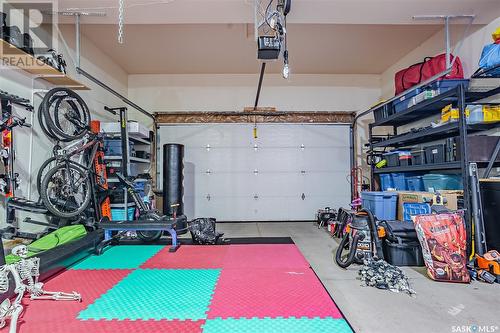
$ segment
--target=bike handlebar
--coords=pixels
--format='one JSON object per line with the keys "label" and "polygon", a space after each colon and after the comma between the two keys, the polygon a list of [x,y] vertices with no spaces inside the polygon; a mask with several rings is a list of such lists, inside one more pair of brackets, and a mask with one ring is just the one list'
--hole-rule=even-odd
{"label": "bike handlebar", "polygon": [[32,125],[26,123],[26,118],[13,118],[11,123],[9,124],[8,125],[8,120],[1,124],[0,125],[0,129],[3,130],[11,130],[15,127],[19,126],[20,127],[28,127],[28,128],[32,127]]}

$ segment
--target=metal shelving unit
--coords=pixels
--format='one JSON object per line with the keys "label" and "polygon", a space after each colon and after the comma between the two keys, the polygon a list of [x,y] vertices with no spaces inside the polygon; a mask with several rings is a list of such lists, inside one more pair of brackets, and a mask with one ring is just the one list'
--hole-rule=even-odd
{"label": "metal shelving unit", "polygon": [[[461,175],[463,181],[465,217],[468,235],[471,236],[471,200],[470,183],[468,171],[470,163],[475,161],[469,161],[469,151],[467,147],[467,135],[477,133],[500,127],[500,122],[488,124],[467,124],[465,113],[466,105],[495,95],[500,93],[500,86],[483,92],[479,91],[471,92],[467,91],[460,85],[455,88],[442,93],[435,97],[379,120],[369,125],[370,150],[386,148],[395,148],[412,146],[454,137],[458,137],[459,150],[456,156],[462,156],[461,160],[443,163],[408,166],[391,167],[376,169],[372,162],[371,175],[372,188],[375,189],[375,175],[386,173],[397,173],[435,171],[455,172]],[[423,120],[431,116],[440,115],[442,107],[451,104],[459,110],[459,117],[458,121],[435,127],[429,127],[422,130],[398,134],[398,128],[404,125],[408,125],[416,121]],[[392,127],[392,134],[385,139],[372,135],[375,127]],[[383,108],[393,108],[392,103],[385,103],[378,108],[374,108],[373,112],[381,112]],[[486,167],[489,162],[477,162],[479,167]],[[500,166],[500,162],[492,162],[496,166]],[[373,137],[383,140],[374,142]]]}
{"label": "metal shelving unit", "polygon": [[[395,136],[377,143],[372,144],[374,148],[389,147],[395,147],[393,148],[421,143],[425,140],[429,142],[447,138],[453,136],[457,136],[459,133],[459,126],[458,122],[453,122],[437,127],[429,128],[419,131],[415,131]],[[489,130],[498,126],[497,122],[492,124],[467,124],[467,130],[469,134]]]}
{"label": "metal shelving unit", "polygon": [[[139,174],[148,172],[151,167],[152,163],[150,159],[137,157],[133,155],[129,148],[132,141],[136,149],[134,149],[152,154],[151,131],[150,136],[147,140],[142,133],[131,132],[128,125],[126,130],[120,127],[120,132],[114,131],[106,132],[105,137],[109,139],[121,140],[122,151],[126,154],[105,156],[104,160],[109,165],[115,166],[120,166],[122,170],[122,175],[126,177],[132,176],[136,176]],[[125,217],[128,221],[128,208],[135,205],[130,199],[127,191],[120,182],[118,178],[109,177],[107,182],[116,184],[116,189],[124,189],[123,202],[112,203],[110,208],[120,208],[124,210]],[[125,108],[119,108],[120,118],[124,123],[128,124],[127,109]],[[133,173],[130,165],[135,165],[138,167],[133,169]],[[140,182],[140,180],[136,179],[136,183]]]}

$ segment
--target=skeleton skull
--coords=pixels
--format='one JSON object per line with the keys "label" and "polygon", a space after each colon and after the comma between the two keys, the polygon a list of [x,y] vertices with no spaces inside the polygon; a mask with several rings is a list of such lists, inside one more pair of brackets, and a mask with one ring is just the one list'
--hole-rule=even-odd
{"label": "skeleton skull", "polygon": [[19,257],[24,259],[27,258],[28,254],[28,250],[27,246],[23,245],[18,245],[12,249],[12,254]]}

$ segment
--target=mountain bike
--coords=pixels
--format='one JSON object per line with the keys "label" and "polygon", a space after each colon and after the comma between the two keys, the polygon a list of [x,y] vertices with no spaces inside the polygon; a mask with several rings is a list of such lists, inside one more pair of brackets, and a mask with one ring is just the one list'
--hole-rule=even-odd
{"label": "mountain bike", "polygon": [[[103,142],[103,134],[87,132],[82,138],[73,142],[69,145],[63,148],[55,149],[55,156],[46,162],[46,167],[40,170],[38,179],[41,179],[39,186],[39,192],[41,200],[49,211],[56,216],[63,218],[69,218],[78,216],[88,207],[100,185],[104,184],[106,181],[104,177],[95,173],[94,168],[94,164],[97,153]],[[97,200],[93,200],[96,212],[99,211]]]}

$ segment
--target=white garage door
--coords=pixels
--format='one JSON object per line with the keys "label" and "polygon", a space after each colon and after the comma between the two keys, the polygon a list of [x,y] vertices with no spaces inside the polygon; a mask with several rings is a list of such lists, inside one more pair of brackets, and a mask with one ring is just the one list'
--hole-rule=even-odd
{"label": "white garage door", "polygon": [[[159,130],[160,147],[167,143],[179,143],[185,145],[185,213],[189,218],[202,217],[214,217],[221,221],[267,221],[312,220],[317,209],[327,206],[334,207],[345,206],[350,200],[350,187],[347,179],[349,172],[349,126],[327,125],[258,124],[258,139],[253,139],[253,124],[191,124],[189,125],[162,125]],[[162,149],[158,150],[159,185],[161,186]]]}

